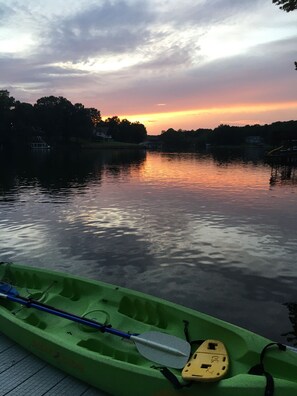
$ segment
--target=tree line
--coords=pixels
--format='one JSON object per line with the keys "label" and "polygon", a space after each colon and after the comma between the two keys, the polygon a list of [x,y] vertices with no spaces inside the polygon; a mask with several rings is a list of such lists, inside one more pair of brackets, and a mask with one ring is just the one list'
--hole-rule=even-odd
{"label": "tree line", "polygon": [[46,96],[38,99],[34,105],[16,100],[10,94],[7,90],[0,90],[0,147],[4,147],[27,146],[36,136],[40,136],[50,145],[65,145],[83,140],[93,140],[100,135],[100,131],[107,133],[112,139],[120,142],[139,143],[145,140],[147,135],[146,129],[144,125],[137,122],[133,123],[126,119],[121,120],[116,116],[108,118],[103,122],[100,111],[95,108],[86,108],[80,103],[73,104],[64,97]]}
{"label": "tree line", "polygon": [[214,129],[180,130],[175,130],[171,128],[161,133],[160,138],[163,144],[163,147],[169,148],[181,148],[185,149],[196,148],[203,148],[208,144],[214,146],[240,146],[250,144],[262,145],[274,147],[280,146],[287,141],[297,140],[297,121],[287,121],[283,122],[279,121],[271,124],[259,125],[233,126],[221,124]]}

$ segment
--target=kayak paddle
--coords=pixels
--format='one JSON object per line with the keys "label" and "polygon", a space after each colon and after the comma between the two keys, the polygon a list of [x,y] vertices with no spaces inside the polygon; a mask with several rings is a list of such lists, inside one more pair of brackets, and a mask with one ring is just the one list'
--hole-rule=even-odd
{"label": "kayak paddle", "polygon": [[0,283],[0,298],[6,299],[13,302],[26,306],[28,308],[32,308],[76,322],[96,329],[105,332],[133,341],[139,353],[147,359],[168,367],[177,368],[183,368],[187,362],[190,354],[190,345],[187,341],[172,335],[155,331],[149,331],[142,334],[134,335],[104,325],[94,320],[85,318],[59,309],[37,301],[32,299],[20,296],[17,290],[13,286],[4,283]]}

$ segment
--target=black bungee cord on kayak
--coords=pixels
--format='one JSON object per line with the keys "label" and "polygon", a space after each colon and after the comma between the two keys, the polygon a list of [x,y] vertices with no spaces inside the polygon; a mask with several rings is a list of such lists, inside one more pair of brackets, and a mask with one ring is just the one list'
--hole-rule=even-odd
{"label": "black bungee cord on kayak", "polygon": [[263,374],[266,378],[266,384],[264,396],[273,396],[274,394],[274,380],[272,375],[265,370],[264,363],[264,359],[267,349],[273,347],[271,346],[276,346],[278,347],[280,351],[286,351],[286,346],[280,343],[275,342],[271,343],[270,343],[264,347],[260,355],[260,363],[257,364],[250,369],[248,373],[253,375],[257,375],[262,376]]}

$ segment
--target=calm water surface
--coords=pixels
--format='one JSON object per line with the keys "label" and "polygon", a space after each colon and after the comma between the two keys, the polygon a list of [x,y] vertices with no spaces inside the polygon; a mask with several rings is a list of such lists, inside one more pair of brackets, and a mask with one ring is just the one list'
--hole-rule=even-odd
{"label": "calm water surface", "polygon": [[289,342],[283,333],[292,332],[296,313],[297,243],[297,174],[294,169],[272,168],[263,162],[259,153],[252,151],[238,154],[206,153],[175,153],[111,151],[74,154],[34,153],[27,155],[0,153],[0,261],[11,261],[60,270],[133,288],[194,308],[240,325],[279,341]]}

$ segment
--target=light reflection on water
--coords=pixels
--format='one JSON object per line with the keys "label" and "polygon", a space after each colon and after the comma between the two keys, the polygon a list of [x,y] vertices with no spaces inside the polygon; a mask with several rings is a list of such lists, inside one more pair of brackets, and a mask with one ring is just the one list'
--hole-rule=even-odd
{"label": "light reflection on water", "polygon": [[297,253],[296,236],[297,224],[296,220],[297,186],[287,172],[278,174],[259,159],[252,161],[240,156],[226,158],[219,154],[131,152],[81,153],[63,156],[50,153],[10,160],[2,157],[0,176],[0,247],[1,261],[15,261],[75,273],[142,290],[220,317],[282,341],[281,333],[289,331],[291,326],[284,303],[296,301],[296,263]]}

